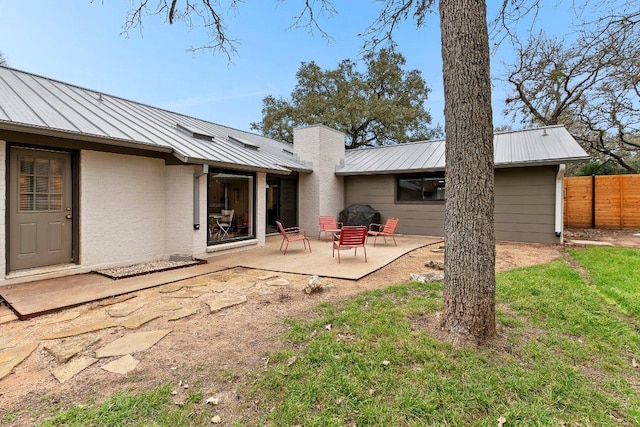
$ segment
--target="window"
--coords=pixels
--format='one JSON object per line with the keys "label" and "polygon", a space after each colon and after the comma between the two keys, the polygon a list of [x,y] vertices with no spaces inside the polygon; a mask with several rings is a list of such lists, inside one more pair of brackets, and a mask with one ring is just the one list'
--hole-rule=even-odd
{"label": "window", "polygon": [[19,156],[20,173],[19,194],[20,201],[19,206],[20,211],[38,211],[42,212],[49,211],[62,211],[63,189],[63,178],[64,162],[60,159],[39,158],[33,157]]}
{"label": "window", "polygon": [[253,226],[254,206],[254,175],[223,171],[211,171],[208,176],[208,245],[212,245],[237,240],[252,238],[254,234]]}
{"label": "window", "polygon": [[396,180],[396,201],[405,202],[428,201],[445,201],[445,182],[444,173],[433,173],[431,174],[404,176],[398,176]]}

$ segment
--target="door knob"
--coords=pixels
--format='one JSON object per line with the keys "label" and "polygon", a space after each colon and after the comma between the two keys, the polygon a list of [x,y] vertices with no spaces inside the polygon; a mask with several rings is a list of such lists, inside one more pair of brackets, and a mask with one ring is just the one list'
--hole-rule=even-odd
{"label": "door knob", "polygon": [[71,214],[67,214],[66,217],[66,219],[71,219],[72,218]]}

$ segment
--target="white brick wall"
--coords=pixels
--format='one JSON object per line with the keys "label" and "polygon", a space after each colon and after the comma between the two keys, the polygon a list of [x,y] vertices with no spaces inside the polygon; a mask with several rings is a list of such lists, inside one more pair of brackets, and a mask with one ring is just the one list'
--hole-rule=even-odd
{"label": "white brick wall", "polygon": [[[192,253],[194,256],[202,258],[206,255],[207,244],[208,224],[207,201],[207,176],[206,174],[199,177],[199,218],[200,230],[193,230],[193,224],[191,224],[192,234]],[[196,168],[197,171],[203,171],[201,166]],[[190,218],[194,217],[192,212]]]}
{"label": "white brick wall", "polygon": [[[0,279],[4,279],[6,275],[6,222],[6,197],[2,197],[0,200]],[[6,165],[7,161],[6,156],[6,141],[0,140],[0,176],[6,177]],[[0,179],[0,194],[6,195],[6,179]]]}
{"label": "white brick wall", "polygon": [[165,249],[166,235],[165,227],[166,187],[166,168],[163,160],[140,157],[83,150],[81,154],[80,225],[80,262],[83,267],[97,268],[115,265],[123,265],[164,258],[166,253]]}
{"label": "white brick wall", "polygon": [[256,226],[255,235],[258,241],[258,246],[264,246],[266,241],[265,239],[266,229],[266,173],[258,172],[256,178],[256,189],[257,193],[255,198],[256,202],[255,213],[256,211]]}
{"label": "white brick wall", "polygon": [[[194,166],[178,165],[165,166],[166,172],[166,213],[165,240],[166,255],[179,254],[192,255],[194,250],[195,235],[200,237],[204,243],[205,235],[193,229],[193,202],[194,170]],[[206,209],[206,201],[205,204],[200,203],[200,210]]]}
{"label": "white brick wall", "polygon": [[[190,165],[165,165],[163,160],[143,157],[83,150],[80,154],[80,212],[74,214],[79,215],[80,229],[80,267],[82,271],[163,259],[173,254],[207,256],[206,236],[207,230],[207,175],[199,177],[199,214],[200,230],[194,230],[193,223],[194,172],[200,172],[202,167]],[[257,173],[257,228],[255,232],[258,247],[265,245],[265,197],[266,173]],[[0,203],[0,281],[4,280],[6,271],[5,238],[6,197]],[[0,173],[5,174],[6,162],[5,142],[0,140]],[[0,191],[5,192],[6,183],[3,179],[0,184]]]}
{"label": "white brick wall", "polygon": [[323,125],[315,125],[294,130],[294,152],[300,160],[313,163],[313,174],[300,174],[299,183],[299,205],[300,227],[306,230],[308,235],[317,235],[319,230],[318,216],[337,216],[338,212],[344,208],[344,177],[335,175],[335,169],[344,160],[345,142],[345,137],[342,133]]}

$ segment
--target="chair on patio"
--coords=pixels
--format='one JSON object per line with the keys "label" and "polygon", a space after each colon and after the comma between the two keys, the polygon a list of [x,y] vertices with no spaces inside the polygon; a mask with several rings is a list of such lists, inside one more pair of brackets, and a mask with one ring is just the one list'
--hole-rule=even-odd
{"label": "chair on patio", "polygon": [[338,255],[339,263],[341,263],[340,250],[354,248],[354,255],[357,256],[357,248],[362,247],[364,251],[365,261],[367,263],[366,242],[368,229],[364,226],[345,226],[340,229],[339,239],[333,241],[333,249],[332,256],[335,256],[336,248],[338,251]]}
{"label": "chair on patio", "polygon": [[319,230],[318,239],[320,239],[321,233],[325,232],[324,233],[325,240],[327,240],[327,235],[332,236],[336,233],[338,233],[343,224],[341,222],[337,222],[335,217],[329,216],[319,216]]}
{"label": "chair on patio", "polygon": [[221,239],[225,237],[230,237],[229,232],[233,224],[234,212],[236,211],[233,209],[229,210],[221,210],[221,217],[216,219],[218,229],[217,234],[217,238]]}
{"label": "chair on patio", "polygon": [[308,243],[309,247],[309,251],[311,254],[311,247],[310,242],[306,235],[305,231],[298,227],[294,227],[284,228],[282,224],[278,220],[276,222],[278,229],[283,236],[283,240],[280,247],[280,251],[286,240],[286,247],[285,245],[284,255],[286,255],[287,249],[290,242],[302,241],[306,250]]}
{"label": "chair on patio", "polygon": [[394,235],[399,219],[397,218],[388,218],[385,224],[370,224],[368,232],[368,236],[374,236],[374,246],[375,248],[377,237],[382,236],[386,244],[386,237],[388,236],[392,238],[394,242],[395,246],[397,246]]}

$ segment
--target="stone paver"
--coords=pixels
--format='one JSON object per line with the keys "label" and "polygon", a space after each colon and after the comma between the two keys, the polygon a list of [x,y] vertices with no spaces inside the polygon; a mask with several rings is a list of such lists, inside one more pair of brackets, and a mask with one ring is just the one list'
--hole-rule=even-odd
{"label": "stone paver", "polygon": [[167,312],[168,311],[175,311],[179,310],[183,308],[183,306],[180,302],[174,301],[167,301],[152,307],[151,309],[155,311]]}
{"label": "stone paver", "polygon": [[122,326],[128,329],[137,329],[143,325],[149,322],[158,318],[162,317],[162,312],[148,311],[146,312],[140,313],[136,315],[132,316],[121,323],[121,327]]}
{"label": "stone paver", "polygon": [[256,282],[255,281],[250,279],[251,278],[246,278],[242,279],[236,279],[227,283],[227,287],[228,289],[239,290],[247,290],[255,286]]}
{"label": "stone paver", "polygon": [[185,285],[181,283],[172,283],[174,284],[164,285],[159,288],[159,292],[162,293],[173,293],[185,288]]}
{"label": "stone paver", "polygon": [[86,356],[82,356],[51,371],[52,375],[61,383],[64,383],[97,361],[98,359]]}
{"label": "stone paver", "polygon": [[7,375],[17,366],[21,363],[38,347],[38,343],[27,343],[5,350],[0,353],[0,379],[4,378]]}
{"label": "stone paver", "polygon": [[83,314],[83,312],[79,310],[66,310],[61,314],[54,319],[52,320],[51,324],[55,323],[59,323],[73,320],[79,317]]}
{"label": "stone paver", "polygon": [[199,297],[210,292],[207,288],[190,288],[170,293],[164,296],[166,298],[177,298],[194,299]]}
{"label": "stone paver", "polygon": [[133,370],[138,365],[140,361],[134,358],[129,354],[126,355],[103,366],[101,368],[109,372],[125,375]]}
{"label": "stone paver", "polygon": [[147,303],[142,301],[137,301],[133,303],[113,305],[106,309],[106,312],[112,317],[125,317],[130,315],[136,311],[147,305]]}
{"label": "stone paver", "polygon": [[129,334],[110,343],[96,351],[96,357],[101,358],[116,356],[120,356],[146,350],[150,348],[172,331],[170,330],[156,330],[154,331],[137,332]]}
{"label": "stone paver", "polygon": [[213,299],[206,301],[207,304],[210,308],[211,313],[217,312],[223,309],[240,304],[245,303],[247,300],[246,296],[239,296],[235,297],[230,297],[215,299]]}
{"label": "stone paver", "polygon": [[21,339],[19,338],[8,336],[4,335],[6,336],[0,336],[0,351],[4,350],[8,348],[12,348],[17,346],[20,343]]}
{"label": "stone paver", "polygon": [[176,321],[190,316],[199,312],[199,309],[195,308],[185,308],[168,316],[167,319],[170,321]]}
{"label": "stone paver", "polygon": [[278,287],[289,286],[290,282],[286,279],[278,277],[267,281],[266,284],[268,286]]}
{"label": "stone paver", "polygon": [[100,306],[104,307],[120,303],[137,297],[133,294],[125,294],[118,296],[109,298],[104,300],[99,303],[99,307]]}
{"label": "stone paver", "polygon": [[229,288],[229,284],[226,282],[214,282],[207,285],[206,288],[207,289],[212,292],[216,293],[220,293],[224,292]]}
{"label": "stone paver", "polygon": [[[166,285],[156,290],[162,295],[162,299],[151,304],[131,294],[114,297],[99,302],[96,307],[102,307],[99,312],[113,317],[81,325],[81,316],[92,310],[84,309],[67,310],[52,317],[45,328],[47,335],[37,338],[44,341],[43,348],[57,360],[59,366],[49,371],[60,383],[64,383],[103,358],[123,356],[101,367],[106,371],[124,375],[135,369],[140,362],[131,355],[149,349],[171,332],[171,329],[130,333],[96,350],[94,357],[86,356],[86,352],[96,345],[101,339],[89,333],[120,326],[130,329],[135,329],[155,319],[163,318],[172,322],[202,312],[200,302],[192,303],[188,299],[195,299],[208,294],[210,299],[206,303],[212,313],[246,302],[247,296],[225,295],[229,290],[234,291],[249,290],[257,285],[288,286],[289,282],[275,274],[266,275],[260,279],[250,275],[232,275],[222,280],[215,280],[211,277],[201,278],[196,281]],[[24,344],[25,337],[0,336],[0,378],[9,374],[17,366],[30,356],[38,346],[37,342]],[[6,313],[12,319],[18,319],[9,308],[0,305],[0,323]],[[75,327],[64,324],[68,322],[76,323]],[[57,331],[61,327],[66,329]]]}
{"label": "stone paver", "polygon": [[77,326],[61,331],[39,338],[42,340],[50,340],[69,337],[83,334],[113,327],[118,326],[117,321],[109,319],[82,325]]}
{"label": "stone paver", "polygon": [[58,362],[65,363],[74,356],[87,349],[96,343],[101,340],[97,337],[91,336],[85,336],[87,337],[82,337],[65,340],[61,342],[50,342],[43,345],[44,349],[48,351]]}

